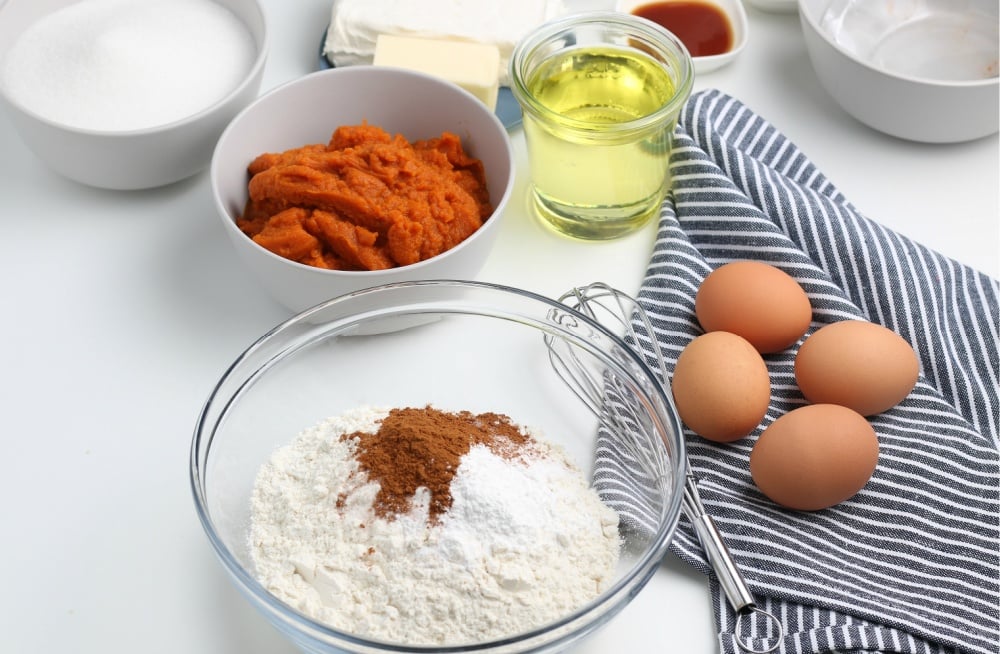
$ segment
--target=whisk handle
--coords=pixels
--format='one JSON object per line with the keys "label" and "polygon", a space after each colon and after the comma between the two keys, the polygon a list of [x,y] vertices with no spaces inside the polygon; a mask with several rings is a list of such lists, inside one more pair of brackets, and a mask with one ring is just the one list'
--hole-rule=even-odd
{"label": "whisk handle", "polygon": [[711,566],[719,579],[720,585],[734,611],[738,613],[755,604],[754,598],[723,540],[719,531],[710,515],[703,513],[693,520],[694,527]]}

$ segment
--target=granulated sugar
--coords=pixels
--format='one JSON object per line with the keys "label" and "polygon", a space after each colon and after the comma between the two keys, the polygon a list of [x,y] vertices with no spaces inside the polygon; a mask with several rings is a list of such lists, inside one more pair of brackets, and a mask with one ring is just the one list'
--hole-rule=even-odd
{"label": "granulated sugar", "polygon": [[277,451],[259,473],[253,493],[250,547],[258,578],[271,593],[307,615],[351,634],[413,645],[448,645],[506,637],[560,617],[597,596],[612,580],[619,553],[618,516],[603,504],[562,452],[537,438],[513,451],[486,443],[470,445],[450,483],[450,507],[436,520],[430,516],[431,496],[425,487],[417,489],[406,512],[380,518],[374,509],[380,486],[360,466],[356,457],[359,439],[341,435],[377,431],[386,410],[361,408],[330,419],[304,432],[289,445]]}
{"label": "granulated sugar", "polygon": [[1,63],[0,80],[8,96],[28,110],[54,122],[82,129],[120,131],[147,128],[169,123],[197,113],[225,97],[239,85],[251,68],[256,55],[254,40],[245,25],[226,8],[209,0],[83,0],[41,18],[18,37]]}

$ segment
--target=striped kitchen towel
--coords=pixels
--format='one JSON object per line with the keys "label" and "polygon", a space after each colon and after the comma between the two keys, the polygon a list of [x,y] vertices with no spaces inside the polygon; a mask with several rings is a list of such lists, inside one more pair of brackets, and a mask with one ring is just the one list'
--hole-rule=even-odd
{"label": "striped kitchen towel", "polygon": [[[694,316],[695,291],[713,268],[733,260],[752,259],[778,266],[799,281],[809,295],[814,312],[811,331],[829,322],[859,318],[886,326],[904,337],[918,351],[922,372],[914,392],[897,407],[869,419],[880,439],[880,460],[874,476],[859,494],[837,506],[814,513],[780,509],[757,491],[747,470],[750,451],[761,430],[782,414],[805,403],[794,382],[793,361],[797,346],[765,357],[772,380],[772,402],[763,423],[746,439],[722,445],[685,433],[692,468],[699,475],[701,494],[761,606],[783,621],[787,632],[777,652],[869,652],[997,654],[1000,649],[1000,384],[998,377],[998,282],[891,231],[861,214],[787,138],[736,99],[711,89],[692,96],[681,117],[672,161],[673,193],[663,205],[654,251],[637,299],[649,315],[670,373],[683,347],[702,331]],[[767,620],[752,613],[737,624],[715,579],[710,577],[722,653],[739,653],[737,638],[763,645],[773,635]],[[706,574],[711,572],[691,526],[683,519],[672,545],[674,553]]]}

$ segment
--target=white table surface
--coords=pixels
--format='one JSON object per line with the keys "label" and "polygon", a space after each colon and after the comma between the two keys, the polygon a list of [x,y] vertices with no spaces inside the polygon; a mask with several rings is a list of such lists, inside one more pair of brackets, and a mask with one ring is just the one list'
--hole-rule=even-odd
{"label": "white table surface", "polygon": [[[234,255],[211,205],[206,172],[166,188],[141,192],[110,192],[85,187],[55,176],[24,148],[5,115],[0,118],[0,293],[5,306],[0,326],[0,416],[4,446],[0,490],[0,653],[51,653],[290,654],[294,652],[230,586],[196,519],[188,483],[188,450],[197,412],[217,378],[243,348],[287,314],[254,287]],[[768,14],[749,8],[751,42],[739,61],[699,79],[695,88],[717,87],[743,100],[797,143],[862,212],[894,229],[993,276],[1000,276],[998,137],[957,145],[924,145],[897,140],[865,128],[834,105],[813,76],[795,14]],[[615,242],[589,243],[567,240],[544,229],[525,211],[526,167],[522,133],[512,132],[519,165],[518,188],[496,246],[479,278],[555,296],[574,285],[602,279],[633,293],[639,286],[656,226]],[[669,556],[646,590],[604,630],[575,652],[714,652],[717,648],[705,579]],[[262,91],[312,70],[316,66],[318,43],[328,19],[328,0],[266,0],[273,44]]]}

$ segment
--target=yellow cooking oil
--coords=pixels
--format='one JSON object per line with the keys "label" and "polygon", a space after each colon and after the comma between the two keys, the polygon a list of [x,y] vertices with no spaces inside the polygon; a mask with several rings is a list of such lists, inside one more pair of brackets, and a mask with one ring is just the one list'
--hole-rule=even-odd
{"label": "yellow cooking oil", "polygon": [[524,123],[536,210],[558,230],[584,238],[611,238],[631,230],[657,213],[669,183],[667,178],[670,141],[676,121],[676,113],[641,128],[636,121],[657,112],[675,96],[675,83],[665,66],[639,50],[603,46],[564,51],[539,64],[526,81],[527,91],[547,112],[525,112]]}

